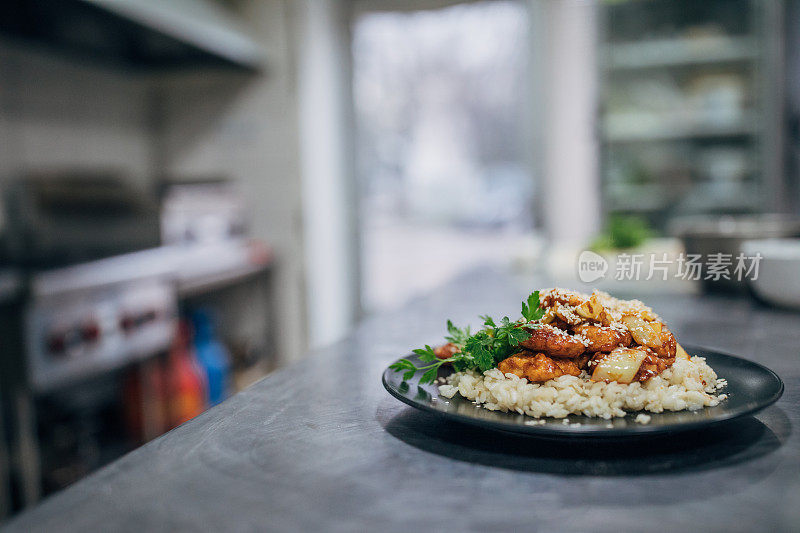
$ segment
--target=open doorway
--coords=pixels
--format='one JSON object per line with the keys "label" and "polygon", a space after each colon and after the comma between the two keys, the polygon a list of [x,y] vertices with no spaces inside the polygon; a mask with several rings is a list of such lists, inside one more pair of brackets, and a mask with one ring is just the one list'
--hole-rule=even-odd
{"label": "open doorway", "polygon": [[357,135],[356,142],[362,259],[362,305],[367,312],[395,306],[483,263],[507,264],[524,254],[532,244],[534,183],[528,163],[525,116],[529,41],[526,7],[521,1],[470,2],[425,11],[388,11],[363,13],[355,18],[353,28],[353,86]]}

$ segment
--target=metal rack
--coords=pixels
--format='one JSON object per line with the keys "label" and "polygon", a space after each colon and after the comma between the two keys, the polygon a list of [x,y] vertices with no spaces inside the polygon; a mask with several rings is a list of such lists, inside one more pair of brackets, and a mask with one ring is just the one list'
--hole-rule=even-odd
{"label": "metal rack", "polygon": [[598,128],[601,148],[601,169],[604,210],[607,215],[639,213],[660,230],[667,229],[672,218],[688,214],[760,212],[778,210],[784,187],[781,174],[781,86],[779,78],[782,63],[780,25],[782,1],[746,0],[711,0],[701,3],[682,0],[639,0],[601,3],[599,74],[601,99]]}

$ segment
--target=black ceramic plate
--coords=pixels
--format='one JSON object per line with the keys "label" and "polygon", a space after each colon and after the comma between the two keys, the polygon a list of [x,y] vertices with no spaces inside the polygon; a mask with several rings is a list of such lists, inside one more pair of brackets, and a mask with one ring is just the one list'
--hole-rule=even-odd
{"label": "black ceramic plate", "polygon": [[[382,380],[384,386],[390,394],[408,405],[453,420],[486,428],[549,437],[621,437],[667,433],[704,428],[755,413],[777,401],[783,393],[783,383],[776,374],[764,366],[738,357],[696,347],[686,347],[689,354],[703,356],[719,377],[726,379],[728,384],[721,392],[728,394],[728,398],[715,407],[709,407],[696,411],[649,413],[651,420],[648,424],[634,423],[636,413],[610,420],[571,415],[567,418],[572,425],[563,424],[563,419],[546,419],[545,424],[529,425],[524,423],[535,419],[523,415],[487,410],[456,394],[451,400],[439,395],[437,385],[418,385],[419,374],[406,383],[402,379],[402,372],[396,372],[388,368],[384,371]],[[417,356],[408,356],[409,360],[419,365]]]}

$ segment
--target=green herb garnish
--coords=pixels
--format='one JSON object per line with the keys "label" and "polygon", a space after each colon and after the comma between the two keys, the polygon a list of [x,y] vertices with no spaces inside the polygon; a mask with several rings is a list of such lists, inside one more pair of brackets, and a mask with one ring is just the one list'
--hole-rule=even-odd
{"label": "green herb garnish", "polygon": [[529,322],[541,319],[545,313],[544,309],[539,308],[540,303],[539,298],[539,291],[535,291],[528,297],[527,302],[522,302],[522,316]]}
{"label": "green herb garnish", "polygon": [[436,380],[439,367],[450,362],[457,372],[469,369],[478,369],[483,372],[495,367],[501,361],[515,352],[518,345],[532,336],[526,328],[535,328],[539,325],[529,323],[543,317],[544,310],[539,308],[539,291],[534,291],[522,305],[522,318],[512,322],[508,317],[501,318],[499,326],[491,316],[482,316],[484,328],[474,334],[470,334],[470,328],[458,328],[448,319],[447,324],[448,335],[444,339],[460,347],[461,351],[446,359],[438,359],[430,345],[413,351],[425,365],[418,367],[406,359],[401,359],[389,367],[398,372],[404,372],[403,381],[411,379],[416,373],[422,371],[420,384],[431,383]]}
{"label": "green herb garnish", "polygon": [[470,336],[470,325],[463,329],[460,329],[453,325],[452,321],[448,319],[447,324],[447,328],[449,335],[445,336],[445,340],[460,346],[462,346]]}
{"label": "green herb garnish", "polygon": [[420,384],[431,383],[436,380],[439,368],[442,364],[451,363],[457,368],[463,370],[472,366],[470,362],[471,357],[463,353],[458,353],[447,359],[438,359],[433,350],[429,345],[425,345],[425,348],[413,350],[419,357],[422,362],[430,364],[417,367],[410,361],[406,359],[401,359],[389,367],[398,372],[404,371],[403,380],[405,381],[410,380],[418,371],[425,371],[420,379]]}

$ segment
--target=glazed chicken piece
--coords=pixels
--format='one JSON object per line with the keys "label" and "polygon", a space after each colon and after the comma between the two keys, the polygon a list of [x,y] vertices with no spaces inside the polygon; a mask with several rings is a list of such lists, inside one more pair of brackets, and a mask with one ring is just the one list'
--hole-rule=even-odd
{"label": "glazed chicken piece", "polygon": [[651,353],[644,359],[634,379],[634,381],[644,382],[654,376],[661,374],[665,369],[670,367],[675,362],[675,357],[666,358],[664,357],[658,357],[655,353]]}
{"label": "glazed chicken piece", "polygon": [[606,326],[601,326],[590,324],[584,324],[574,327],[574,332],[589,340],[589,344],[585,349],[590,352],[607,352],[621,345],[625,347],[630,346],[633,340],[630,332],[621,330]]}
{"label": "glazed chicken piece", "polygon": [[447,359],[451,357],[455,354],[461,351],[459,347],[453,343],[448,343],[434,348],[434,353],[438,359]]}
{"label": "glazed chicken piece", "polygon": [[659,337],[661,341],[661,346],[652,347],[653,351],[661,358],[672,358],[674,360],[676,354],[677,344],[675,337],[670,330],[665,324],[661,324],[661,331]]}
{"label": "glazed chicken piece", "polygon": [[550,356],[574,358],[584,353],[587,347],[579,340],[562,330],[549,325],[544,324],[534,329],[526,329],[531,334],[530,338],[520,343],[520,346],[534,352],[543,352]]}
{"label": "glazed chicken piece", "polygon": [[[511,356],[499,363],[497,367],[503,374],[510,373],[533,382],[544,382],[565,375],[578,376],[581,371],[578,360],[572,359],[551,358],[543,353],[532,354],[523,352]],[[584,361],[589,359],[584,357]]]}

